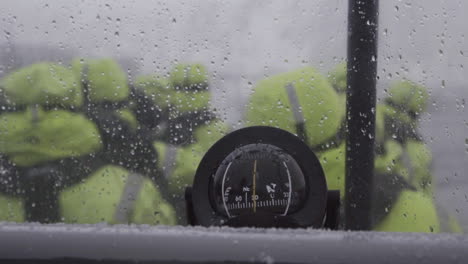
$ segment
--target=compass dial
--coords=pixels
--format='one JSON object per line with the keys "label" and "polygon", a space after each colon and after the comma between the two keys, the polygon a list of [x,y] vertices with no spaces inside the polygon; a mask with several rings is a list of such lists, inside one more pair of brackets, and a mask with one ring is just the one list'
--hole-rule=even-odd
{"label": "compass dial", "polygon": [[291,156],[281,149],[271,144],[254,144],[246,145],[235,150],[226,157],[218,168],[213,178],[210,183],[210,195],[213,206],[218,213],[230,218],[244,214],[254,214],[258,212],[266,212],[278,215],[288,215],[300,209],[306,196],[306,184],[304,175],[298,164]]}

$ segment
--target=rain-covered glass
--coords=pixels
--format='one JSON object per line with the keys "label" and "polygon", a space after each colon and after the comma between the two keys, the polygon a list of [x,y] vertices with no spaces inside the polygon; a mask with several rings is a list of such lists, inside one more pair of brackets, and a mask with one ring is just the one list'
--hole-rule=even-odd
{"label": "rain-covered glass", "polygon": [[[233,1],[229,2],[207,1],[176,2],[82,1],[78,2],[32,1],[1,2],[0,7],[0,151],[0,221],[56,223],[162,224],[167,225],[186,224],[184,190],[192,184],[196,169],[206,151],[220,138],[233,130],[252,125],[262,125],[278,127],[299,135],[318,156],[323,167],[329,190],[341,190],[341,199],[345,198],[345,153],[347,0],[317,1]],[[468,122],[465,106],[468,94],[466,38],[468,31],[464,17],[468,4],[462,1],[393,1],[380,1],[378,68],[375,147],[375,169],[371,218],[373,230],[413,232],[461,232],[468,230]]]}

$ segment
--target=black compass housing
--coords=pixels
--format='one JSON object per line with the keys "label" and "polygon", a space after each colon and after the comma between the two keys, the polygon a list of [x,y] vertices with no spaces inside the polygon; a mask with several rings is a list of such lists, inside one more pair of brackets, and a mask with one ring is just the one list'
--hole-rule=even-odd
{"label": "black compass housing", "polygon": [[187,214],[189,223],[193,225],[212,226],[255,227],[280,227],[295,228],[299,227],[326,228],[334,229],[338,226],[339,204],[339,191],[328,191],[324,173],[318,159],[308,146],[296,136],[286,131],[277,128],[264,126],[254,126],[237,130],[225,136],[213,145],[207,152],[201,161],[195,174],[193,186],[186,189]]}

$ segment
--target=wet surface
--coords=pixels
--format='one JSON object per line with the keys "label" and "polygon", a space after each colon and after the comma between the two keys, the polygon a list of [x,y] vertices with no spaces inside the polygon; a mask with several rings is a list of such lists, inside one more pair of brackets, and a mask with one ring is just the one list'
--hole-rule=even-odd
{"label": "wet surface", "polygon": [[468,232],[468,112],[463,105],[456,102],[468,97],[468,90],[464,87],[451,87],[447,89],[458,96],[437,94],[433,100],[436,103],[429,107],[429,114],[423,117],[421,129],[433,154],[433,171],[435,186],[435,197],[439,205],[445,208],[452,214],[457,217],[462,225],[465,232]]}

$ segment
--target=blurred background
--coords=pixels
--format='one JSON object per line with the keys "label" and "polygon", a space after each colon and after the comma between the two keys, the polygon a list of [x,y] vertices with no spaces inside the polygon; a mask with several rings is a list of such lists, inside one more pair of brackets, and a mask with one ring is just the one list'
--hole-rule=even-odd
{"label": "blurred background", "polygon": [[[221,121],[213,133],[210,129],[199,134],[219,134],[218,138],[229,131],[246,125],[246,109],[260,81],[281,74],[310,66],[325,79],[346,59],[347,17],[347,0],[316,1],[234,1],[166,1],[146,3],[135,1],[69,1],[62,3],[51,1],[5,1],[0,4],[0,11],[3,15],[0,21],[0,78],[5,81],[12,72],[40,62],[54,62],[68,69],[74,60],[84,65],[76,80],[85,82],[93,67],[100,68],[89,59],[110,58],[120,66],[130,86],[145,92],[134,97],[128,108],[136,115],[151,108],[157,110],[137,118],[140,122],[153,116],[161,116],[157,124],[149,125],[156,155],[130,145],[116,147],[101,134],[101,143],[108,156],[116,148],[119,153],[136,151],[137,155],[121,155],[111,162],[115,167],[101,170],[99,179],[113,173],[124,175],[117,166],[143,174],[148,173],[155,177],[167,179],[178,162],[190,172],[195,170],[198,160],[189,161],[188,155],[200,156],[212,142],[201,143],[192,135],[196,128]],[[427,107],[418,116],[418,132],[432,155],[430,170],[434,192],[427,195],[433,198],[435,206],[457,221],[462,230],[468,231],[468,119],[465,107],[468,94],[467,44],[468,31],[464,15],[468,10],[468,3],[464,1],[393,1],[380,1],[378,72],[378,102],[383,104],[393,82],[407,80],[425,88],[428,94]],[[168,224],[183,223],[183,203],[178,192],[188,181],[160,182],[155,179],[159,192],[176,210],[159,206],[152,216],[135,216],[136,211],[151,207],[148,201],[139,201],[141,209],[132,210],[134,222],[127,219],[123,221],[138,223],[157,215],[159,223]],[[75,200],[87,193],[86,189],[97,185],[86,185],[86,176],[78,176],[79,180],[71,180],[63,185],[70,193],[64,198],[62,189],[58,188],[60,209],[56,217],[41,216],[44,222],[67,221],[64,203],[85,214],[106,210],[97,205],[91,208],[81,205],[93,203]],[[119,222],[119,213],[109,212],[109,218],[78,220],[81,212],[68,212],[70,222]],[[153,96],[160,82],[188,97],[172,101],[177,95],[161,96],[160,102]],[[178,104],[190,107],[205,99],[200,94],[207,88],[210,102],[198,109],[185,112]],[[144,166],[132,168],[144,156],[158,164],[160,170],[154,172]],[[172,149],[187,148],[189,153],[165,162]],[[12,152],[1,151],[6,161],[3,170],[15,165],[11,158]],[[2,105],[11,113],[19,109],[18,105],[2,100]],[[94,173],[88,159],[78,166],[85,169],[81,174]],[[131,180],[131,173],[118,187],[124,193],[132,188],[124,183]],[[39,162],[22,166],[39,171],[43,163]],[[121,209],[129,205],[117,197],[113,204]],[[18,176],[29,173],[29,169],[18,168]],[[186,124],[185,120],[198,120],[199,124]],[[3,134],[12,123],[4,122]],[[167,220],[174,214],[178,215],[178,221]],[[177,73],[182,73],[184,81],[177,80]],[[141,139],[142,135],[135,132],[135,139]],[[5,137],[0,143],[6,149]],[[97,129],[106,131],[106,124]],[[16,196],[7,190],[5,195]],[[36,207],[31,202],[30,212]],[[65,171],[75,167],[67,165]],[[150,197],[157,197],[149,190]],[[197,80],[201,76],[207,80]],[[96,194],[97,201],[101,194]]]}

